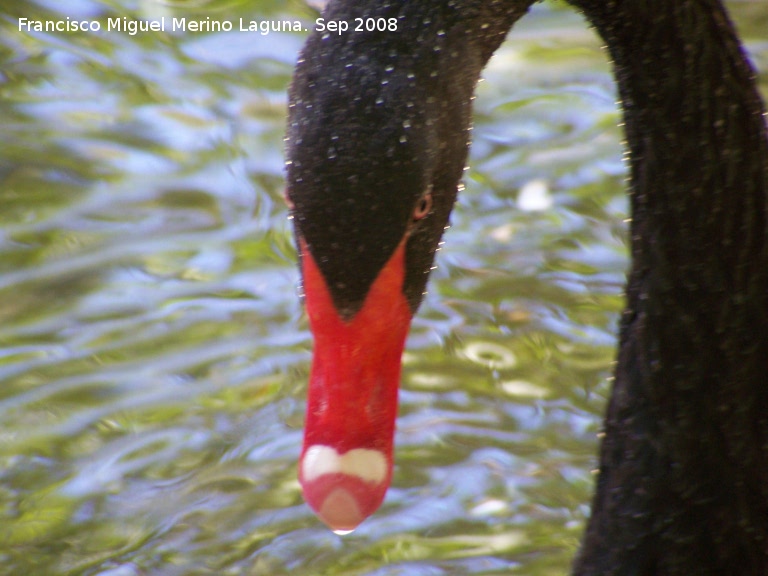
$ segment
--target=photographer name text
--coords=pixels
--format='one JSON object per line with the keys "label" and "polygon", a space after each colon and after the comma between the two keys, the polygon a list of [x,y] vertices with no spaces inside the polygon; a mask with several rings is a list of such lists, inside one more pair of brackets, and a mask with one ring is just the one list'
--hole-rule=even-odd
{"label": "photographer name text", "polygon": [[[207,17],[203,19],[197,19],[170,17],[162,17],[152,20],[141,20],[124,17],[107,18],[106,22],[97,20],[79,20],[68,17],[62,20],[36,20],[25,18],[18,18],[18,28],[19,32],[98,32],[102,31],[126,33],[130,35],[151,32],[226,32],[235,31],[255,33],[266,35],[272,32],[306,32],[307,28],[298,20],[249,20],[241,18],[235,23],[229,20],[218,20]],[[352,21],[338,20],[327,20],[319,17],[314,23],[314,31],[340,34],[350,31],[369,31],[392,32],[398,30],[398,20],[394,18],[356,18]]]}

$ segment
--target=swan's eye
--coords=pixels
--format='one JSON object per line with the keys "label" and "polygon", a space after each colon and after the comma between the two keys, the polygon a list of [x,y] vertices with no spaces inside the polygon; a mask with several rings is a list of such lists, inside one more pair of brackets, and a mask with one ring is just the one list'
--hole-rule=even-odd
{"label": "swan's eye", "polygon": [[421,197],[416,206],[413,213],[413,219],[414,221],[422,219],[427,216],[430,212],[432,208],[432,197],[431,193],[426,193]]}

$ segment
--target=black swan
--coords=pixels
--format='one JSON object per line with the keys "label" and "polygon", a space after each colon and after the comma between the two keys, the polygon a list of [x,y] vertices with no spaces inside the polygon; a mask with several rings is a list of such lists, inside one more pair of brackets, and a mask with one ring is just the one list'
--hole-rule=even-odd
{"label": "black swan", "polygon": [[[768,142],[764,112],[751,68],[725,10],[718,0],[571,0],[606,42],[618,85],[630,158],[631,257],[626,309],[621,319],[618,359],[600,454],[600,468],[590,521],[574,573],[631,575],[768,574]],[[391,479],[393,434],[402,349],[411,318],[419,306],[438,244],[447,224],[467,157],[473,92],[484,64],[534,0],[332,0],[322,16],[349,25],[344,33],[313,32],[302,51],[291,87],[287,139],[287,198],[293,217],[307,311],[315,342],[299,476],[307,502],[331,528],[350,531],[379,506]]]}

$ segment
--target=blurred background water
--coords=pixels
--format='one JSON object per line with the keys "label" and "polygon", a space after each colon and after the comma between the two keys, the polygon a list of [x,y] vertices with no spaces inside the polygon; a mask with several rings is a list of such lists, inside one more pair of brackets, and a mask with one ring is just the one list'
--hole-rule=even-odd
{"label": "blurred background water", "polygon": [[[560,3],[541,3],[517,26],[488,68],[478,91],[471,168],[424,305],[414,323],[405,358],[393,486],[381,510],[351,535],[339,538],[318,522],[302,500],[296,478],[311,341],[296,294],[297,273],[283,196],[282,148],[287,84],[305,33],[105,32],[106,18],[184,18],[200,20],[302,20],[308,27],[317,15],[302,2],[223,0],[40,0],[0,4],[0,575],[323,575],[561,574],[567,571],[589,511],[598,430],[609,385],[626,264],[624,170],[615,93],[605,53],[580,16]],[[768,6],[761,0],[727,2],[768,93]],[[65,20],[101,21],[102,32],[36,32],[19,29],[19,20]]]}

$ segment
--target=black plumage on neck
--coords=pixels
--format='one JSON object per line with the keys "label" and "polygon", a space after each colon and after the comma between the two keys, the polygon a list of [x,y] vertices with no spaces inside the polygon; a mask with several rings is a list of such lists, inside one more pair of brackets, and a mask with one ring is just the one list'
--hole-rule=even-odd
{"label": "black plumage on neck", "polygon": [[[577,575],[617,575],[768,574],[768,140],[764,112],[752,69],[722,4],[716,0],[571,0],[607,43],[618,87],[629,155],[632,263],[627,286],[627,306],[621,320],[616,376],[606,419],[593,512],[574,570]],[[303,51],[291,91],[288,136],[288,197],[292,203],[297,237],[304,239],[328,284],[335,306],[345,318],[354,316],[380,269],[407,233],[405,293],[413,311],[419,306],[437,245],[446,226],[467,157],[473,90],[483,67],[514,22],[528,10],[531,0],[387,2],[333,0],[324,15],[327,19],[396,18],[398,33],[313,34]],[[417,223],[411,219],[415,203],[428,191],[433,197],[432,214]]]}

